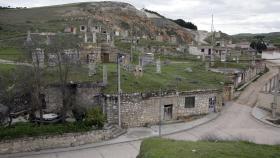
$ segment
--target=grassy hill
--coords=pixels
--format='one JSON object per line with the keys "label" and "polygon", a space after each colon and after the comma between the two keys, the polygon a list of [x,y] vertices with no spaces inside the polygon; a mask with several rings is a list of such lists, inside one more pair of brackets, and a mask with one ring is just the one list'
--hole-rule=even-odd
{"label": "grassy hill", "polygon": [[255,34],[251,34],[247,33],[234,35],[232,36],[235,42],[244,41],[251,41],[255,36],[259,35],[264,36],[266,41],[270,41],[272,43],[276,45],[280,45],[280,32],[273,32],[271,33],[265,33]]}
{"label": "grassy hill", "polygon": [[[121,86],[123,93],[146,92],[159,91],[160,87],[164,90],[175,90],[177,89],[181,91],[193,90],[202,89],[222,89],[222,84],[221,84],[224,80],[224,76],[221,74],[208,71],[205,70],[203,63],[191,62],[179,62],[163,65],[161,69],[162,73],[157,75],[156,70],[156,66],[152,65],[145,67],[143,77],[135,77],[131,72],[121,69]],[[68,78],[68,82],[72,81],[79,83],[86,82],[97,83],[97,82],[101,83],[103,75],[102,65],[99,65],[97,69],[97,74],[92,77],[88,76],[88,65],[82,65],[80,66],[75,66],[71,67]],[[103,90],[104,93],[113,94],[117,91],[117,68],[116,64],[106,64],[108,71],[108,84]],[[43,81],[47,84],[59,83],[59,76],[57,72],[58,67],[47,67],[42,71],[43,77]],[[6,74],[12,74],[16,72],[17,67],[13,65],[6,65],[0,64],[0,76]],[[30,69],[28,66],[26,69]],[[190,68],[192,72],[189,71]]]}
{"label": "grassy hill", "polygon": [[[76,3],[63,5],[43,7],[34,8],[26,9],[0,9],[0,40],[21,36],[25,35],[28,30],[31,30],[33,32],[39,31],[40,32],[46,31],[55,32],[63,31],[67,25],[73,25],[88,24],[89,19],[91,19],[93,23],[106,25],[111,27],[118,28],[122,30],[129,30],[133,26],[134,31],[139,35],[143,35],[154,36],[158,34],[158,33],[167,34],[166,30],[159,27],[141,11],[136,9],[135,7],[127,3],[115,2],[89,2],[85,3]],[[188,43],[191,42],[192,38],[188,32],[178,25],[173,23],[169,26],[171,31],[176,32],[180,32],[179,36],[181,37],[183,41]]]}

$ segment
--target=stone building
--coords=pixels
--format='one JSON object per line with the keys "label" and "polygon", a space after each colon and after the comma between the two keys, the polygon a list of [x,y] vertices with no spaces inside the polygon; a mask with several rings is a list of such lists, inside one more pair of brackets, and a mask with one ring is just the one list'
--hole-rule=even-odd
{"label": "stone building", "polygon": [[81,46],[80,55],[80,59],[82,63],[97,62],[97,63],[101,62],[101,47],[96,45],[97,44],[89,43],[83,43]]}
{"label": "stone building", "polygon": [[175,44],[177,44],[177,37],[175,35],[171,35],[170,38],[170,43]]}
{"label": "stone building", "polygon": [[62,58],[63,62],[67,62],[73,64],[78,64],[80,60],[80,55],[78,54],[80,54],[78,50],[76,49],[65,49],[62,54]]}
{"label": "stone building", "polygon": [[[191,116],[208,114],[208,113],[221,111],[222,105],[222,92],[218,90],[199,90],[196,91],[165,93],[161,98],[159,94],[154,93],[148,94],[133,94],[123,95],[121,99],[121,120],[122,126],[126,128],[131,127],[138,127],[145,126],[149,124],[159,124],[159,117],[163,121],[170,122],[186,118]],[[108,122],[114,124],[118,124],[118,111],[117,96],[111,96],[107,95],[105,98],[106,111]]]}
{"label": "stone building", "polygon": [[160,34],[156,36],[156,41],[161,42],[163,42],[163,36]]}
{"label": "stone building", "polygon": [[151,64],[154,64],[155,60],[154,62],[155,58],[154,60],[154,54],[152,53],[147,53],[143,55],[140,59],[141,65],[143,66]]}
{"label": "stone building", "polygon": [[[67,87],[68,91],[72,91],[74,95],[70,98],[74,99],[77,104],[71,105],[73,106],[77,106],[88,109],[92,108],[96,106],[101,106],[101,98],[102,100],[100,93],[102,87],[103,86],[98,84],[84,83],[74,83],[76,84],[71,84],[67,85]],[[61,112],[59,111],[62,107],[62,94],[59,85],[49,85],[44,91],[46,106],[44,110],[46,112],[57,113]]]}
{"label": "stone building", "polygon": [[44,67],[45,54],[43,49],[39,48],[36,49],[36,50],[32,52],[32,58],[33,64],[37,65],[37,63],[39,67]]}
{"label": "stone building", "polygon": [[202,55],[206,56],[208,55],[212,55],[213,51],[213,46],[207,45],[203,45],[199,46],[189,46],[189,53],[193,55],[202,56]]}
{"label": "stone building", "polygon": [[[152,93],[121,94],[121,123],[124,128],[137,127],[145,126],[151,124],[158,124],[160,116],[163,122],[170,122],[184,119],[192,116],[208,114],[208,113],[221,111],[222,105],[222,91],[213,89],[215,90],[201,90],[181,92],[177,92],[173,91],[169,92],[164,92],[161,97],[160,92]],[[89,108],[98,107],[102,108],[103,112],[107,117],[108,124],[118,124],[118,99],[117,95],[110,95],[101,93],[102,84],[88,84],[84,83],[82,84],[77,84],[73,90],[75,105],[89,109]],[[62,95],[59,86],[50,86],[45,91],[46,109],[43,111],[50,112],[59,112],[59,110],[62,106]]]}

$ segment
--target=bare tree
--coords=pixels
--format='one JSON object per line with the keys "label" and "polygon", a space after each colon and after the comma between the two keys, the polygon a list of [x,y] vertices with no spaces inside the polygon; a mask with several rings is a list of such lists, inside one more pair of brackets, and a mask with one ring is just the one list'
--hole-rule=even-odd
{"label": "bare tree", "polygon": [[[31,98],[32,102],[32,115],[36,114],[35,113],[36,109],[39,109],[40,116],[40,120],[42,123],[43,119],[43,108],[42,99],[40,97],[41,93],[42,94],[41,90],[43,89],[42,77],[43,69],[41,66],[41,65],[38,52],[37,53],[36,49],[32,56],[35,56],[35,62],[33,59],[33,66],[34,78],[32,86],[32,94]],[[33,111],[34,109],[35,111]],[[33,117],[35,116],[31,116]]]}
{"label": "bare tree", "polygon": [[[27,40],[24,45],[25,51],[25,55],[30,58],[32,58],[32,71],[33,73],[31,78],[32,82],[30,84],[31,88],[30,93],[31,91],[31,105],[30,116],[30,120],[34,120],[36,117],[36,111],[39,110],[40,116],[40,120],[42,123],[43,119],[43,109],[42,98],[40,97],[42,93],[42,89],[44,88],[43,79],[42,81],[44,70],[41,62],[44,62],[40,58],[45,55],[40,52],[39,50],[43,51],[43,48],[42,50],[40,49],[45,47],[45,44],[40,43],[40,41],[31,40]],[[44,56],[43,59],[44,61]]]}
{"label": "bare tree", "polygon": [[79,50],[79,39],[78,37],[73,35],[71,36],[67,35],[67,36],[63,35],[59,35],[52,40],[52,44],[48,46],[48,53],[52,53],[56,55],[57,61],[57,70],[59,82],[60,89],[62,96],[62,107],[60,111],[62,117],[62,121],[65,122],[67,112],[71,106],[73,102],[73,97],[72,99],[71,93],[68,89],[69,85],[69,74],[74,63],[70,55],[65,53],[65,49]]}

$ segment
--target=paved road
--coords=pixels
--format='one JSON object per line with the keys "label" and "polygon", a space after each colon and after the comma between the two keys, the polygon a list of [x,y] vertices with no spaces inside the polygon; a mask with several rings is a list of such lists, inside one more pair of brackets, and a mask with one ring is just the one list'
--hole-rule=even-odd
{"label": "paved road", "polygon": [[[270,72],[263,76],[256,82],[255,82],[249,86],[242,92],[241,96],[237,101],[229,103],[226,106],[223,110],[221,116],[216,119],[216,120],[185,132],[183,132],[166,136],[168,138],[179,140],[191,140],[195,141],[204,138],[219,138],[224,139],[239,140],[239,139],[251,141],[262,144],[280,144],[280,128],[272,127],[257,121],[251,115],[252,106],[256,101],[258,94],[258,92],[267,79],[269,79],[276,71],[272,68]],[[26,156],[30,158],[72,158],[135,158],[139,151],[141,141],[134,141],[136,142],[125,143],[106,146],[81,150],[64,152],[42,155]]]}

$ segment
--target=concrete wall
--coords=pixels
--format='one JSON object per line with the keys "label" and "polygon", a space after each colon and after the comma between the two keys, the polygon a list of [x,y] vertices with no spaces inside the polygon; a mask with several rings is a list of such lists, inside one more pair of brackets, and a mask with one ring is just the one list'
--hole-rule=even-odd
{"label": "concrete wall", "polygon": [[[273,103],[274,98],[273,94],[269,93],[260,93],[258,97],[257,104],[256,106],[267,110],[271,110],[271,103]],[[280,106],[277,106],[276,112],[280,114]],[[280,105],[280,97],[278,97],[277,101],[277,105]]]}
{"label": "concrete wall", "polygon": [[202,50],[195,46],[189,46],[189,54],[193,55],[197,55],[198,56],[203,55],[203,52],[200,51]]}
{"label": "concrete wall", "polygon": [[[272,51],[263,51],[262,54],[262,59],[279,59],[280,57],[280,51],[279,50],[276,50]],[[278,60],[271,60],[271,62],[278,64],[280,63],[280,61]]]}
{"label": "concrete wall", "polygon": [[[172,112],[172,120],[177,120],[181,117],[191,116],[196,115],[209,114],[209,98],[213,97],[217,98],[216,108],[217,112],[221,110],[222,102],[222,93],[218,91],[193,91],[191,92],[184,92],[177,94],[165,94],[162,98],[157,95],[155,95],[148,97],[142,94],[124,95],[121,100],[121,121],[123,127],[139,127],[144,126],[148,124],[157,124],[161,114],[162,120],[164,115],[164,105],[173,105]],[[108,121],[110,123],[118,123],[118,109],[117,100],[116,96],[107,96],[106,101],[106,109]],[[185,97],[189,96],[195,96],[195,108],[185,108]]]}

